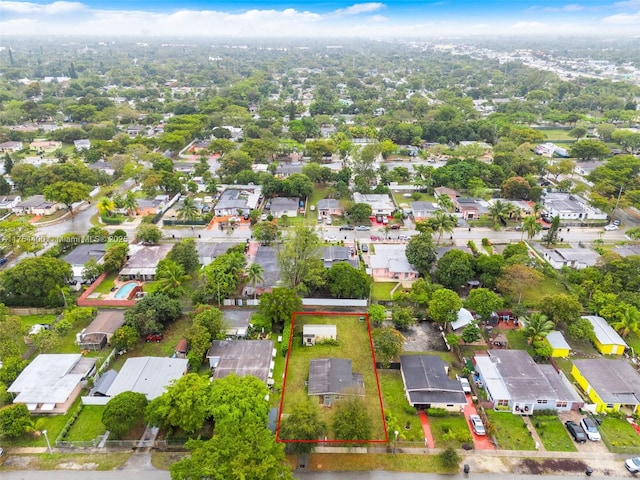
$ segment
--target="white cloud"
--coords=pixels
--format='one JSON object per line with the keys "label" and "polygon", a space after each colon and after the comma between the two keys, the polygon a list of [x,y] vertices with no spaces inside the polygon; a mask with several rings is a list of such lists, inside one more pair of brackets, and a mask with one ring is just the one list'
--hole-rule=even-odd
{"label": "white cloud", "polygon": [[50,4],[39,4],[27,2],[0,1],[0,11],[22,14],[29,13],[52,15],[82,10],[86,8],[82,3],[77,2],[57,1]]}
{"label": "white cloud", "polygon": [[358,15],[364,13],[368,13],[379,10],[386,7],[383,3],[371,2],[367,3],[355,4],[346,8],[336,10],[332,13],[340,15]]}
{"label": "white cloud", "polygon": [[630,14],[618,14],[606,17],[601,20],[606,24],[627,25],[632,25],[637,24],[638,28],[640,28],[640,11]]}
{"label": "white cloud", "polygon": [[614,3],[612,7],[621,8],[633,8],[640,7],[640,0],[626,0],[628,1],[623,1]]}
{"label": "white cloud", "polygon": [[558,6],[559,7],[547,6],[543,7],[538,5],[530,7],[528,10],[532,11],[557,12],[576,12],[585,10],[588,7],[578,4],[566,4],[568,5]]}

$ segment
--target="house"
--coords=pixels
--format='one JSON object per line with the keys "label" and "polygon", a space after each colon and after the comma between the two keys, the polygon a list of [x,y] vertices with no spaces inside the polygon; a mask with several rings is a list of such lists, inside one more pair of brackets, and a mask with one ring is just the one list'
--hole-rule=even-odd
{"label": "house", "polygon": [[361,203],[368,204],[372,209],[372,215],[378,215],[391,216],[396,209],[394,202],[388,194],[362,194],[356,191],[353,195],[353,199],[355,203]]}
{"label": "house", "polygon": [[155,277],[156,270],[159,262],[165,258],[173,246],[169,244],[149,245],[142,245],[138,244],[129,246],[129,258],[123,267],[120,271],[120,277],[125,277],[130,280],[153,281]]}
{"label": "house", "polygon": [[293,174],[298,173],[302,173],[303,164],[299,162],[293,162],[289,163],[282,163],[277,166],[275,172],[275,177],[282,179],[286,178]]}
{"label": "house", "polygon": [[[244,186],[241,188],[229,188],[222,192],[219,199],[214,208],[214,212],[216,216],[234,216],[240,214],[249,214],[252,210],[257,209],[261,199],[261,188],[253,186]],[[296,213],[297,211],[297,203],[296,205]]]}
{"label": "house", "polygon": [[270,214],[275,218],[280,218],[284,215],[291,217],[296,217],[298,214],[298,208],[300,203],[299,199],[295,198],[281,197],[276,197],[271,199]]}
{"label": "house", "polygon": [[607,214],[591,206],[585,201],[579,197],[572,194],[555,192],[557,193],[548,193],[543,196],[541,200],[545,210],[550,217],[559,216],[561,221],[574,220],[580,221],[591,220],[607,220]]}
{"label": "house", "polygon": [[335,263],[343,261],[347,262],[355,268],[359,268],[359,259],[352,252],[352,248],[343,246],[330,245],[322,249],[321,258],[326,268],[330,268]]}
{"label": "house", "polygon": [[90,259],[95,259],[100,265],[106,252],[106,243],[99,243],[95,244],[89,243],[82,243],[77,246],[62,259],[71,265],[73,273],[73,281],[79,284],[85,283],[83,276],[85,265]]}
{"label": "house", "polygon": [[[260,245],[253,262],[259,265],[264,269],[262,274],[263,280],[256,283],[255,288],[258,294],[269,291],[280,283],[281,279],[281,274],[277,259],[277,252],[275,247],[271,246],[266,246]],[[252,295],[254,293],[252,287],[250,291],[246,286],[245,288],[246,294]]]}
{"label": "house", "polygon": [[106,346],[117,329],[124,325],[125,319],[124,314],[124,310],[108,309],[101,309],[91,323],[77,335],[77,343],[81,350],[90,350],[95,351],[100,350]]}
{"label": "house", "polygon": [[488,214],[490,206],[485,200],[474,198],[458,197],[452,199],[457,213],[459,213],[461,217],[466,220],[476,220],[480,218],[480,216]]}
{"label": "house", "polygon": [[604,165],[606,163],[603,161],[582,161],[576,163],[575,168],[575,172],[579,175],[585,177],[589,175],[592,171],[599,167]]}
{"label": "house", "polygon": [[321,342],[325,340],[337,340],[337,329],[336,325],[305,324],[303,327],[303,346],[314,346],[317,342]]}
{"label": "house", "polygon": [[88,377],[94,373],[96,358],[86,357],[80,354],[40,354],[25,368],[7,390],[14,395],[13,403],[25,403],[30,412],[36,414],[66,414],[79,395]]}
{"label": "house", "polygon": [[115,172],[115,168],[113,163],[103,160],[105,159],[101,159],[93,163],[89,163],[86,165],[89,169],[103,172],[107,175],[113,176]]}
{"label": "house", "polygon": [[418,277],[418,271],[408,262],[405,252],[406,244],[375,244],[375,254],[369,256],[369,265],[371,269],[371,273],[374,279],[382,279],[411,280]]}
{"label": "house", "polygon": [[44,195],[35,195],[26,199],[12,207],[12,212],[18,215],[28,214],[29,215],[38,215],[42,216],[51,215],[64,206],[62,204],[45,200]]}
{"label": "house", "polygon": [[214,243],[206,243],[196,242],[196,250],[198,255],[199,263],[204,266],[208,265],[219,256],[226,253],[229,248],[239,245],[239,243],[230,242]]}
{"label": "house", "polygon": [[136,214],[141,215],[155,215],[164,209],[170,199],[169,195],[163,194],[158,195],[152,199],[138,199],[137,204]]}
{"label": "house", "polygon": [[254,311],[253,310],[237,309],[224,309],[222,312],[222,317],[223,323],[226,327],[226,335],[227,339],[233,339],[246,338],[248,334],[248,331],[251,326],[251,317]]}
{"label": "house", "polygon": [[[100,384],[98,389],[93,388],[89,397],[82,397],[83,404],[98,405],[106,405],[111,398],[123,392],[129,391],[144,394],[149,402],[163,394],[167,387],[180,378],[188,371],[188,359],[165,357],[135,357],[127,359],[117,375],[109,374],[109,380]],[[96,384],[98,388],[99,380]]]}
{"label": "house", "polygon": [[469,325],[475,321],[474,317],[470,311],[462,307],[457,313],[457,317],[455,321],[451,322],[451,327],[454,332],[465,327]]}
{"label": "house", "polygon": [[76,150],[89,150],[91,146],[91,141],[88,139],[81,139],[79,140],[75,140],[74,142],[74,146]]}
{"label": "house", "polygon": [[273,340],[217,340],[212,343],[207,355],[210,367],[213,372],[213,379],[223,378],[230,374],[234,374],[241,377],[251,375],[268,384],[272,384],[275,352]]}
{"label": "house", "polygon": [[615,252],[624,258],[633,255],[640,256],[640,245],[617,245],[613,248]]}
{"label": "house", "polygon": [[419,201],[410,203],[411,211],[413,216],[416,221],[432,218],[435,216],[436,212],[440,210],[438,206],[431,202]]}
{"label": "house", "polygon": [[45,141],[35,141],[31,142],[29,146],[31,150],[34,150],[40,152],[52,152],[62,147],[62,143],[57,141],[49,141],[43,140]]}
{"label": "house", "polygon": [[24,146],[23,142],[19,141],[8,141],[6,142],[0,143],[0,153],[15,153],[20,151],[23,150]]}
{"label": "house", "polygon": [[318,217],[323,216],[322,217],[335,215],[340,217],[343,213],[343,210],[338,200],[334,199],[323,199],[318,201],[316,206],[318,213]]}
{"label": "house", "polygon": [[485,387],[488,399],[496,410],[510,411],[514,414],[530,415],[536,410],[556,410],[561,411],[576,410],[582,407],[584,403],[569,381],[561,371],[557,371],[552,365],[537,364],[525,350],[488,350],[486,355],[475,355],[474,360],[475,369]]}
{"label": "house", "polygon": [[555,269],[559,270],[566,266],[578,270],[588,267],[596,266],[599,255],[596,251],[589,248],[556,248],[554,249],[543,249],[542,252],[544,259]]}
{"label": "house", "polygon": [[352,372],[352,363],[350,359],[330,358],[319,358],[310,360],[309,368],[308,395],[319,397],[320,404],[327,406],[331,406],[333,402],[341,399],[347,396],[364,396],[365,389],[362,374]]}
{"label": "house", "polygon": [[603,354],[622,355],[628,346],[622,338],[607,322],[604,318],[597,316],[583,316],[582,318],[587,319],[593,326],[595,337],[594,342],[597,349]]}
{"label": "house", "polygon": [[595,405],[597,412],[616,412],[625,407],[631,408],[633,413],[637,413],[640,402],[640,374],[625,360],[599,358],[597,359],[586,359],[574,360],[571,372],[577,383]]}
{"label": "house", "polygon": [[418,409],[439,408],[457,412],[467,403],[466,396],[459,380],[448,378],[449,367],[440,357],[432,355],[401,355],[400,360],[400,368],[406,396],[410,405]]}
{"label": "house", "polygon": [[138,125],[131,125],[127,127],[126,131],[127,135],[128,135],[133,138],[134,137],[139,136],[137,135],[147,134],[149,130],[149,127],[142,126]]}
{"label": "house", "polygon": [[20,195],[0,195],[0,210],[11,210],[22,201],[22,200]]}
{"label": "house", "polygon": [[560,357],[563,358],[568,357],[571,351],[571,346],[567,342],[561,332],[557,331],[550,331],[545,338],[547,342],[552,348],[552,352],[551,356],[556,358]]}
{"label": "house", "polygon": [[461,195],[458,191],[445,187],[436,187],[434,190],[434,196],[437,198],[443,195],[449,196],[452,200],[461,196]]}

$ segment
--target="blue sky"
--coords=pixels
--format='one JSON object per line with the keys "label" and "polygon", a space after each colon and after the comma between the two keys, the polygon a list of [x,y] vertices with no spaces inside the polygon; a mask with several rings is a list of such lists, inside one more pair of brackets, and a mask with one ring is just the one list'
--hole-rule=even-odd
{"label": "blue sky", "polygon": [[0,1],[0,33],[2,37],[27,34],[138,35],[166,36],[171,35],[223,36],[227,37],[262,36],[322,37],[417,38],[435,36],[487,35],[640,35],[640,0],[587,0],[571,2],[552,0],[506,0],[502,1],[468,0],[401,0],[359,3],[342,1],[302,2],[262,1],[148,0]]}

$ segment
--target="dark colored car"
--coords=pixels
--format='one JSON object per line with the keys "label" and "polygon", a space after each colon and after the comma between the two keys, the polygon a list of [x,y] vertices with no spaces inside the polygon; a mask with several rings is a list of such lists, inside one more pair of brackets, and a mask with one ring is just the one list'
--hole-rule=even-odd
{"label": "dark colored car", "polygon": [[146,342],[158,342],[162,341],[163,337],[163,334],[161,333],[156,333],[154,334],[148,334],[146,337]]}
{"label": "dark colored car", "polygon": [[346,230],[350,231],[355,229],[355,227],[350,225],[342,225],[344,226],[340,226],[339,229],[341,231]]}
{"label": "dark colored car", "polygon": [[9,260],[5,257],[1,258],[0,259],[0,266],[1,266],[7,263],[8,261]]}
{"label": "dark colored car", "polygon": [[567,429],[575,441],[579,443],[585,443],[587,440],[587,435],[583,429],[580,425],[573,421],[566,421],[565,425]]}
{"label": "dark colored car", "polygon": [[402,227],[398,224],[392,224],[390,227],[390,229],[395,230],[397,230],[401,228]]}

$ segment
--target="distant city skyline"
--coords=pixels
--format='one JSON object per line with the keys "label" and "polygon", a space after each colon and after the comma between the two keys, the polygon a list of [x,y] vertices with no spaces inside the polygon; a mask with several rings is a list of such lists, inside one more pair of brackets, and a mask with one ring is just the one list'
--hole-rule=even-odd
{"label": "distant city skyline", "polygon": [[204,36],[233,38],[252,37],[354,37],[387,39],[400,38],[418,39],[436,36],[497,35],[583,35],[596,36],[625,35],[640,36],[640,0],[613,1],[601,0],[585,0],[572,3],[554,0],[513,0],[509,1],[463,0],[436,1],[402,0],[356,3],[339,1],[307,2],[301,1],[285,3],[279,0],[271,2],[257,0],[246,2],[194,0],[134,0],[87,0],[79,2],[71,1],[0,1],[0,37],[5,40],[12,35],[114,35],[167,36]]}

